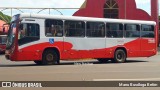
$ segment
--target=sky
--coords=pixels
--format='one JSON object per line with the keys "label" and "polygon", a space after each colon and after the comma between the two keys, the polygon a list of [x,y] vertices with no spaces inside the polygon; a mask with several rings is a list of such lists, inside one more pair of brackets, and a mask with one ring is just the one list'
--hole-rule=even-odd
{"label": "sky", "polygon": [[[41,8],[78,8],[82,5],[85,0],[0,0],[0,7],[26,7]],[[151,8],[150,4],[150,0],[136,0],[137,8],[138,8],[142,9],[146,11],[150,14],[150,8]],[[64,9],[63,10],[59,10],[57,11],[55,10],[51,10],[50,13],[56,15],[60,15],[62,13],[63,15],[69,15],[69,16],[74,14],[78,9],[67,9],[69,10]],[[22,9],[24,10],[20,10],[26,13],[36,13],[40,11],[41,10],[30,10]],[[10,15],[11,15],[11,10],[4,10],[3,13]],[[39,13],[45,14],[48,14],[49,12],[49,10],[44,10]],[[13,10],[13,15],[18,13],[22,13],[21,12],[17,10]],[[62,12],[60,14],[58,11]],[[0,10],[2,10],[1,8]]]}

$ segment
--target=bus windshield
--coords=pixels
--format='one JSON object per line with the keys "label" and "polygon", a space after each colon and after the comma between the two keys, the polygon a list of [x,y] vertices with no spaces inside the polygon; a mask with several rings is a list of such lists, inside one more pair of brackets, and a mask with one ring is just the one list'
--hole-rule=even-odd
{"label": "bus windshield", "polygon": [[10,28],[8,32],[7,42],[6,47],[8,49],[12,47],[15,37],[16,27],[16,23],[11,23],[10,26]]}

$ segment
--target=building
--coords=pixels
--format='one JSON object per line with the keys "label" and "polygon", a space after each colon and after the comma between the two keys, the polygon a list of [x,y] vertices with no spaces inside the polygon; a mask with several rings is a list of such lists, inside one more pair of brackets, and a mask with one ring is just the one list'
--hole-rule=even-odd
{"label": "building", "polygon": [[158,0],[151,0],[151,16],[145,11],[141,9],[139,9],[136,7],[136,3],[135,0],[86,0],[82,6],[85,7],[81,9],[74,13],[74,16],[82,16],[91,17],[108,18],[115,18],[124,19],[141,20],[150,20],[154,21],[153,20],[157,22],[158,20]]}
{"label": "building", "polygon": [[3,25],[7,22],[5,22],[1,20],[0,21],[0,35],[1,35],[6,31],[3,31]]}
{"label": "building", "polygon": [[7,23],[1,20],[0,21],[0,35],[7,34],[9,29],[9,25],[7,24],[5,24]]}

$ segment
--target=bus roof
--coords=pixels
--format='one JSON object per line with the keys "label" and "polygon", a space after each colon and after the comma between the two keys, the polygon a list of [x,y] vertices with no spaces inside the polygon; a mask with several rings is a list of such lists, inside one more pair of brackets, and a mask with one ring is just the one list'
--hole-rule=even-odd
{"label": "bus roof", "polygon": [[22,13],[24,14],[20,14],[20,18],[32,18],[47,19],[58,19],[62,20],[60,19],[65,20],[74,20],[87,21],[91,21],[102,22],[117,23],[122,23],[137,24],[150,24],[148,25],[152,24],[150,25],[156,25],[156,22],[154,21],[150,21],[138,20],[134,20],[120,19],[116,19],[102,18],[87,17],[72,16],[68,16],[58,15],[50,15],[40,14],[36,14]]}

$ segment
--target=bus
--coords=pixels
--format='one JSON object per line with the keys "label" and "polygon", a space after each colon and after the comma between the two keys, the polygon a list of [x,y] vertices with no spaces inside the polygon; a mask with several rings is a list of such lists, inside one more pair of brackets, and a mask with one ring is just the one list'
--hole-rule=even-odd
{"label": "bus", "polygon": [[50,65],[59,64],[61,60],[72,60],[85,59],[89,58],[92,59],[96,59],[100,62],[107,62],[109,59],[116,63],[125,63],[127,58],[136,57],[150,57],[157,54],[157,49],[158,37],[156,27],[156,22],[152,21],[129,20],[115,19],[94,18],[88,17],[63,16],[55,15],[31,14],[17,14],[12,18],[8,35],[5,54],[6,58],[12,61],[33,61],[37,64],[44,65]]}
{"label": "bus", "polygon": [[0,35],[0,53],[4,53],[6,49],[6,47],[7,35]]}

